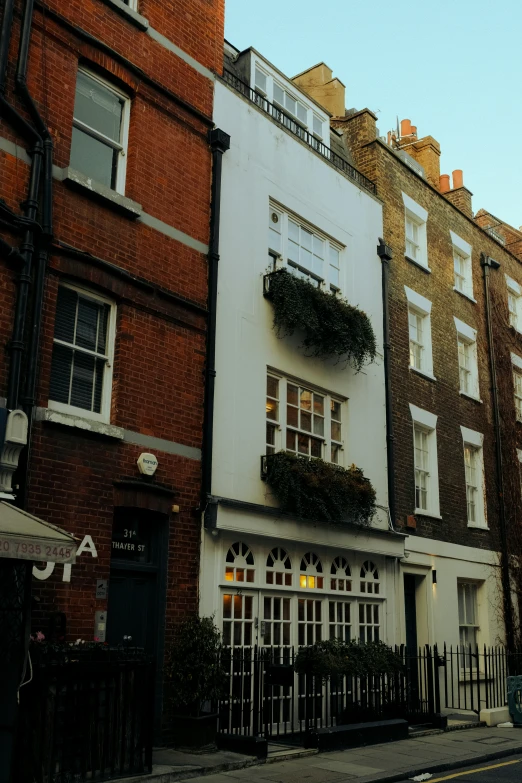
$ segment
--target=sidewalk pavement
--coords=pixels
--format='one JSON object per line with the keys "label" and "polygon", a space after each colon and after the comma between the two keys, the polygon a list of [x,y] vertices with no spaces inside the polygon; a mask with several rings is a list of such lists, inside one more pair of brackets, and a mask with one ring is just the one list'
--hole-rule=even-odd
{"label": "sidewalk pavement", "polygon": [[194,783],[390,783],[424,773],[436,773],[467,765],[476,765],[513,754],[522,753],[522,730],[514,728],[491,727],[436,733],[432,732],[407,740],[319,754],[315,751],[272,746],[266,763],[250,757],[223,751],[198,755],[163,749],[154,752],[154,766],[152,774],[124,779],[126,783],[168,783],[190,780]]}

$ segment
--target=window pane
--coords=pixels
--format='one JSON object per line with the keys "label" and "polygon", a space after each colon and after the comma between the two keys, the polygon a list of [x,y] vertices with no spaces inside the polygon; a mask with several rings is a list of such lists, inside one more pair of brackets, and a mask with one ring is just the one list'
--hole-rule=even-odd
{"label": "window pane", "polygon": [[287,388],[287,400],[289,404],[296,406],[298,405],[298,387],[295,386],[288,383]]}
{"label": "window pane", "polygon": [[276,83],[274,83],[273,90],[273,98],[274,102],[279,104],[280,106],[284,106],[284,90]]}
{"label": "window pane", "polygon": [[313,430],[314,434],[319,435],[324,435],[324,418],[318,415],[314,415],[313,420]]}
{"label": "window pane", "polygon": [[300,404],[301,408],[310,411],[312,407],[312,393],[306,390],[301,390],[300,399]]}
{"label": "window pane", "polygon": [[305,430],[307,432],[311,432],[311,415],[309,412],[301,411],[301,429]]}
{"label": "window pane", "polygon": [[102,142],[93,138],[79,129],[73,126],[70,160],[70,167],[90,177],[96,181],[110,188],[114,187],[118,152]]}
{"label": "window pane", "polygon": [[70,288],[60,286],[58,290],[54,336],[55,338],[72,344],[74,341],[74,334],[76,318],[76,310],[78,298],[78,294]]}
{"label": "window pane", "polygon": [[304,124],[306,125],[307,121],[307,111],[306,107],[302,104],[298,102],[297,105],[297,116],[300,121]]}
{"label": "window pane", "polygon": [[120,133],[123,101],[119,96],[84,73],[80,71],[77,77],[76,95],[74,111],[74,118],[88,125],[116,142],[120,142]]}
{"label": "window pane", "polygon": [[322,442],[316,439],[311,439],[311,455],[312,457],[321,458],[322,454]]}
{"label": "window pane", "polygon": [[324,414],[324,397],[318,394],[314,394],[313,399],[313,409],[315,414],[320,414],[322,417]]}
{"label": "window pane", "polygon": [[65,347],[55,344],[53,348],[50,389],[49,395],[51,400],[67,404],[69,403],[70,378],[71,374],[73,359],[73,351]]}
{"label": "window pane", "polygon": [[76,332],[76,345],[92,351],[96,351],[97,339],[98,318],[100,307],[98,304],[80,297],[78,303],[78,310]]}
{"label": "window pane", "polygon": [[313,117],[313,133],[318,136],[322,138],[322,122],[320,118],[314,114]]}
{"label": "window pane", "polygon": [[278,388],[279,384],[278,379],[271,376],[267,376],[267,395],[273,398],[277,399],[279,395],[278,394]]}
{"label": "window pane", "polygon": [[308,455],[309,451],[309,447],[310,439],[307,435],[298,434],[298,449],[299,453]]}
{"label": "window pane", "polygon": [[287,406],[287,425],[293,427],[298,427],[298,409],[291,406]]}
{"label": "window pane", "polygon": [[255,86],[261,90],[266,93],[267,82],[265,74],[257,68],[255,70]]}
{"label": "window pane", "polygon": [[95,379],[95,361],[94,357],[80,352],[76,352],[74,357],[70,404],[82,408],[89,410],[93,410],[93,390]]}

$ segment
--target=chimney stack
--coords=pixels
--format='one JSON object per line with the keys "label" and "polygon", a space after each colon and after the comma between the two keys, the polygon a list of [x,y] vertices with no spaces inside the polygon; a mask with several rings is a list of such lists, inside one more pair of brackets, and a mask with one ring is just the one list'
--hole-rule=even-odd
{"label": "chimney stack", "polygon": [[323,62],[297,75],[291,81],[307,93],[310,97],[316,101],[328,111],[333,117],[344,117],[345,113],[345,86],[338,78],[333,78],[331,69]]}
{"label": "chimney stack", "polygon": [[453,188],[447,192],[442,190],[442,186],[440,189],[449,201],[468,217],[473,219],[472,204],[472,193],[463,185],[463,171],[459,169],[452,172]]}
{"label": "chimney stack", "polygon": [[450,190],[450,175],[446,174],[441,174],[439,181],[439,191],[443,194],[447,194]]}
{"label": "chimney stack", "polygon": [[400,125],[400,132],[401,138],[408,136],[408,137],[412,135],[412,130],[411,121],[408,119],[402,119]]}

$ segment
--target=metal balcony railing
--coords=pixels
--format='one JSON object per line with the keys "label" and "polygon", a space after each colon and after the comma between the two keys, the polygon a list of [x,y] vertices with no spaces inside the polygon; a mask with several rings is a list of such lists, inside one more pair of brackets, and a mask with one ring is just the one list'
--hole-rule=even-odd
{"label": "metal balcony railing", "polygon": [[241,94],[272,118],[275,122],[289,131],[358,185],[358,186],[376,195],[376,185],[370,180],[333,151],[305,128],[294,118],[270,102],[263,96],[229,70],[224,69],[223,78],[226,84]]}

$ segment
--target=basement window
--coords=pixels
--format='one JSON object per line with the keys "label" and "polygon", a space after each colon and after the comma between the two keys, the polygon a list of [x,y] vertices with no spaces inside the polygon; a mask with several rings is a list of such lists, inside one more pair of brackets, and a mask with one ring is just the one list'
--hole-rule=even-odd
{"label": "basement window", "polygon": [[110,415],[113,352],[114,348],[115,305],[107,300],[94,294],[66,285],[60,285],[58,292],[55,320],[49,399],[48,407],[59,412],[78,415],[109,423]]}
{"label": "basement window", "polygon": [[70,163],[71,168],[80,172],[112,190],[124,194],[130,106],[129,98],[94,74],[85,70],[79,70],[77,77],[72,136]]}

